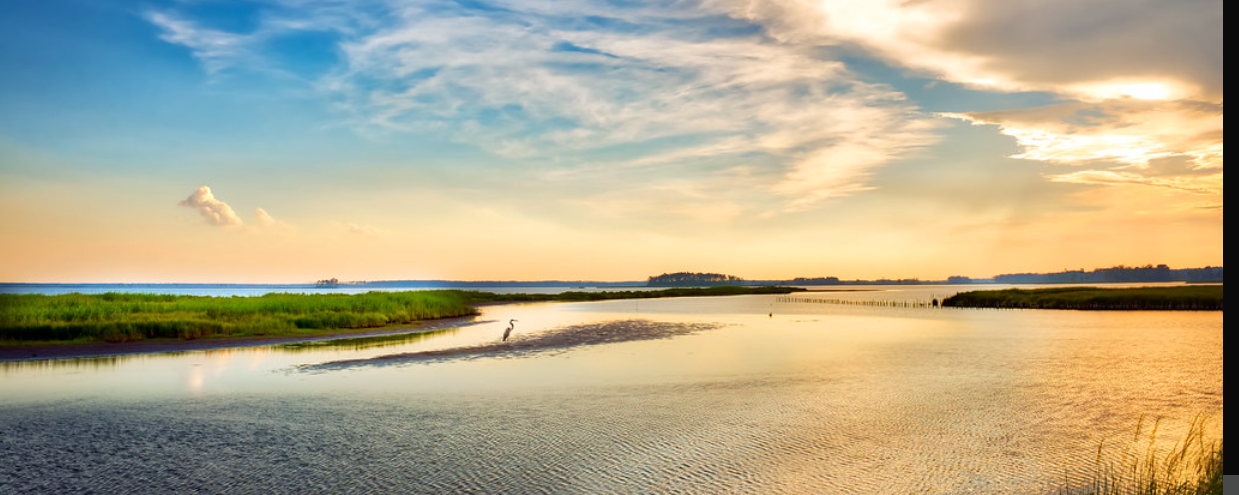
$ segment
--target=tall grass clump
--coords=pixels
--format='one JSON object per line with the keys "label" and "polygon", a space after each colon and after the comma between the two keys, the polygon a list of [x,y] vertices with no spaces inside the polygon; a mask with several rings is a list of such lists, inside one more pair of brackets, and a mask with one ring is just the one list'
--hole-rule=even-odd
{"label": "tall grass clump", "polygon": [[0,294],[0,341],[55,341],[74,340],[120,342],[157,338],[190,339],[231,336],[272,335],[290,334],[312,330],[355,329],[410,323],[421,320],[478,314],[461,291],[411,291],[407,292],[371,292],[363,294],[298,294],[274,293],[256,297],[223,297],[121,293],[45,295]]}
{"label": "tall grass clump", "polygon": [[1143,417],[1138,424],[1131,443],[1114,460],[1103,460],[1104,444],[1099,445],[1094,473],[1084,486],[1067,492],[1073,494],[1100,495],[1222,495],[1223,457],[1223,439],[1206,439],[1203,417],[1198,417],[1191,425],[1185,437],[1167,451],[1158,449],[1156,444],[1159,423],[1155,420],[1147,436],[1143,431]]}

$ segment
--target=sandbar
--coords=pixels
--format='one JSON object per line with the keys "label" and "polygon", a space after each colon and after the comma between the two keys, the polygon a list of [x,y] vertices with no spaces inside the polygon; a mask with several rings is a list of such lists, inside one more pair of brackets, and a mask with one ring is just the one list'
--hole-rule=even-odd
{"label": "sandbar", "polygon": [[497,342],[437,350],[391,354],[371,358],[335,361],[299,367],[303,371],[322,371],[423,362],[433,362],[490,357],[525,357],[547,353],[561,352],[575,347],[644,340],[665,339],[723,327],[719,323],[697,323],[663,322],[644,320],[618,320],[608,322],[574,325],[528,335],[518,335],[505,342]]}

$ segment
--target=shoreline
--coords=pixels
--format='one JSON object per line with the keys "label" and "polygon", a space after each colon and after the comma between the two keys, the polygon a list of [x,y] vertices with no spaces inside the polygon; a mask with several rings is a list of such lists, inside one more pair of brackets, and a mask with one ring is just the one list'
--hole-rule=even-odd
{"label": "shoreline", "polygon": [[[477,317],[480,307],[503,304],[567,302],[577,303],[621,299],[779,294],[801,291],[795,288],[722,286],[706,288],[684,288],[647,291],[567,292],[556,294],[501,294],[473,291],[416,291],[355,294],[342,297],[332,294],[306,295],[268,295],[248,300],[210,296],[127,294],[0,295],[0,304],[7,311],[0,325],[19,320],[13,327],[0,327],[0,361],[31,360],[255,346],[396,334],[450,327]],[[317,329],[313,332],[296,332],[293,327]],[[405,322],[391,326],[374,325],[393,321]],[[273,333],[270,337],[252,334]]]}
{"label": "shoreline", "polygon": [[230,337],[214,339],[140,341],[115,343],[39,346],[0,347],[0,362],[29,361],[139,354],[208,350],[228,348],[253,347],[305,342],[414,333],[476,325],[485,321],[475,321],[478,315],[471,315],[419,321],[415,324],[370,329],[358,331],[335,332],[301,336],[249,337]]}

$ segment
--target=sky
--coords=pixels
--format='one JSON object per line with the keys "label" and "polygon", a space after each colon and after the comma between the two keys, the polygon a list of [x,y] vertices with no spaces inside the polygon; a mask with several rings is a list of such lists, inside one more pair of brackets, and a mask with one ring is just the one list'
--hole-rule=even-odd
{"label": "sky", "polygon": [[835,276],[845,279],[972,277],[1164,263],[1176,268],[1223,265],[1223,2],[1190,0],[739,0],[175,1],[47,0],[6,4],[0,27],[0,282],[188,282],[299,283],[334,277],[343,280],[635,280],[676,271],[720,272],[753,279]]}

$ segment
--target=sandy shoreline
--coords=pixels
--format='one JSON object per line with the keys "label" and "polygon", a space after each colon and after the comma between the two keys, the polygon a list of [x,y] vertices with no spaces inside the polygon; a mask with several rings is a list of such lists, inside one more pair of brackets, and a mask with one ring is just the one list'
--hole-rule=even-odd
{"label": "sandy shoreline", "polygon": [[418,324],[359,331],[330,333],[307,336],[229,338],[173,341],[140,341],[136,342],[0,348],[0,361],[18,361],[105,356],[146,353],[174,352],[274,345],[301,342],[317,341],[408,333],[414,333],[465,326],[481,323],[475,315],[422,321]]}

